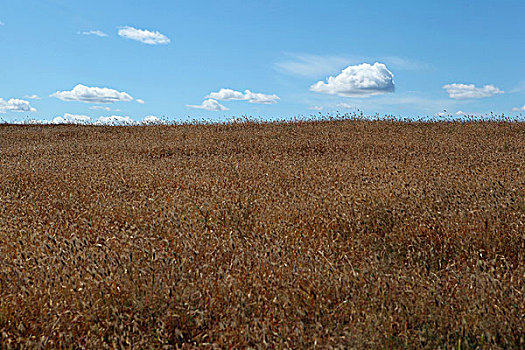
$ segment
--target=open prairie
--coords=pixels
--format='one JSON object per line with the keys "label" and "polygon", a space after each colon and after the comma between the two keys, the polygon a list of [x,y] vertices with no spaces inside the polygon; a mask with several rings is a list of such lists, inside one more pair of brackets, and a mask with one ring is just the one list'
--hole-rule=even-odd
{"label": "open prairie", "polygon": [[0,126],[0,347],[91,348],[246,348],[395,348],[516,349],[525,347],[525,124],[514,122],[411,122],[344,120],[266,123],[248,122],[225,124],[121,127],[98,126]]}

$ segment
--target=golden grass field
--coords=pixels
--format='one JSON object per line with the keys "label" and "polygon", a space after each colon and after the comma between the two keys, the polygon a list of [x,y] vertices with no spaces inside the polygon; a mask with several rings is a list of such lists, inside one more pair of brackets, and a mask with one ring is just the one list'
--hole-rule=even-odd
{"label": "golden grass field", "polygon": [[525,124],[516,122],[413,122],[346,120],[297,122],[245,122],[217,124],[128,127],[0,125],[0,348],[340,348],[525,349]]}

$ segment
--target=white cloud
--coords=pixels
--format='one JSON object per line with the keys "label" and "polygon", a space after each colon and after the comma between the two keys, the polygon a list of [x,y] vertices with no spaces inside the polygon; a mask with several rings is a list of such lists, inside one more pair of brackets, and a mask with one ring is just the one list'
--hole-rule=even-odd
{"label": "white cloud", "polygon": [[204,100],[201,105],[185,105],[188,107],[193,108],[202,109],[210,111],[224,111],[228,110],[228,108],[220,104],[217,100],[213,99],[209,98],[211,99]]}
{"label": "white cloud", "polygon": [[525,111],[525,105],[521,107],[518,107],[512,108],[512,111],[520,112]]}
{"label": "white cloud", "polygon": [[356,107],[346,103],[338,103],[336,106],[336,107],[346,109],[351,109]]}
{"label": "white cloud", "polygon": [[247,101],[251,103],[266,104],[275,104],[280,98],[274,94],[270,95],[261,93],[255,93],[245,89],[244,93],[230,89],[224,89],[224,88],[217,92],[213,92],[206,96],[205,98],[217,100],[226,101],[238,100]]}
{"label": "white cloud", "polygon": [[141,99],[136,99],[136,102],[140,104],[145,104],[145,101]]}
{"label": "white cloud", "polygon": [[483,87],[478,88],[473,84],[462,84],[455,83],[442,86],[448,93],[450,98],[457,99],[468,99],[490,97],[497,94],[503,94],[505,91],[500,90],[496,87],[492,85],[486,85]]}
{"label": "white cloud", "polygon": [[125,116],[108,116],[106,117],[101,117],[92,125],[110,125],[114,126],[121,125],[135,125],[137,124],[134,120],[129,117]]}
{"label": "white cloud", "polygon": [[245,90],[245,98],[248,102],[252,103],[263,104],[275,104],[280,98],[276,95],[275,94],[269,95],[261,93],[254,93],[249,90]]}
{"label": "white cloud", "polygon": [[463,116],[467,115],[466,113],[460,110],[459,110],[454,114],[457,116]]}
{"label": "white cloud", "polygon": [[321,106],[309,106],[308,109],[310,110],[319,111],[323,110],[323,107]]}
{"label": "white cloud", "polygon": [[221,88],[219,92],[213,92],[206,96],[206,98],[210,98],[212,99],[224,101],[239,100],[244,100],[246,99],[244,93],[230,89]]}
{"label": "white cloud", "polygon": [[112,103],[120,101],[127,102],[133,100],[131,96],[125,92],[120,92],[116,90],[108,88],[89,87],[79,84],[70,91],[58,91],[49,96],[58,98],[64,101],[79,101],[89,103]]}
{"label": "white cloud", "polygon": [[341,56],[326,56],[301,54],[299,55],[290,55],[292,59],[276,63],[275,68],[279,71],[287,74],[305,77],[318,77],[327,75],[340,70],[343,67],[349,64],[349,59]]}
{"label": "white cloud", "polygon": [[316,92],[347,97],[366,97],[393,92],[395,88],[393,80],[393,75],[384,64],[376,62],[372,65],[365,63],[359,65],[349,66],[343,70],[340,74],[335,77],[332,76],[328,77],[327,82],[320,81],[311,86],[310,90]]}
{"label": "white cloud", "polygon": [[0,21],[0,26],[4,26],[6,24],[4,22]]}
{"label": "white cloud", "polygon": [[4,113],[8,111],[15,112],[34,112],[37,110],[36,109],[32,107],[28,101],[19,99],[11,99],[6,102],[6,101],[1,98],[0,99],[0,113]]}
{"label": "white cloud", "polygon": [[151,45],[166,44],[170,44],[170,39],[166,36],[157,31],[152,31],[139,29],[129,26],[125,26],[118,29],[118,35],[122,37],[138,41],[147,44]]}
{"label": "white cloud", "polygon": [[162,120],[156,116],[150,115],[151,116],[147,116],[141,121],[142,125],[158,125],[163,124]]}
{"label": "white cloud", "polygon": [[100,37],[108,37],[108,34],[105,33],[99,30],[93,30],[89,31],[80,32],[77,34],[86,35],[92,35]]}
{"label": "white cloud", "polygon": [[81,115],[77,115],[66,113],[65,113],[63,117],[58,116],[54,118],[51,122],[51,124],[84,124],[90,122],[91,118],[89,116]]}
{"label": "white cloud", "polygon": [[38,95],[34,94],[32,95],[27,95],[23,97],[30,99],[39,100],[41,99]]}

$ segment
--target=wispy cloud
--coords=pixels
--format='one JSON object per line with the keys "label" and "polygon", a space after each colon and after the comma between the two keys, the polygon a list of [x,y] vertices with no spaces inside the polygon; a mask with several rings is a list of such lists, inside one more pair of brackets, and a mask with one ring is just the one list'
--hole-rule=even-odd
{"label": "wispy cloud", "polygon": [[145,101],[141,99],[136,99],[136,102],[140,104],[145,104]]}
{"label": "wispy cloud", "polygon": [[525,110],[525,105],[521,107],[518,107],[512,108],[512,111],[519,112],[524,112]]}
{"label": "wispy cloud", "polygon": [[284,61],[278,62],[274,65],[277,70],[284,73],[297,76],[315,78],[328,75],[340,71],[342,67],[347,66],[351,61],[347,57],[331,55],[322,56],[324,55],[297,54],[289,54],[290,58]]}
{"label": "wispy cloud", "polygon": [[99,30],[89,30],[91,31],[78,32],[78,34],[90,36],[91,35],[101,37],[108,37],[108,34],[105,33]]}
{"label": "wispy cloud", "polygon": [[41,99],[38,95],[34,94],[33,95],[29,95],[23,96],[26,98],[35,100],[39,100]]}
{"label": "wispy cloud", "polygon": [[167,36],[157,31],[152,31],[143,29],[139,29],[129,26],[126,26],[119,28],[118,33],[119,36],[129,39],[141,42],[145,44],[152,45],[169,44],[171,41]]}
{"label": "wispy cloud", "polygon": [[522,81],[516,86],[512,89],[510,91],[511,93],[515,93],[524,92],[525,90],[525,81]]}
{"label": "wispy cloud", "polygon": [[356,107],[346,103],[338,103],[336,106],[336,107],[344,109],[352,109]]}
{"label": "wispy cloud", "polygon": [[0,21],[0,26],[4,26],[6,24],[4,22]]}
{"label": "wispy cloud", "polygon": [[111,111],[111,108],[110,107],[100,106],[93,106],[88,109],[94,110],[98,110]]}
{"label": "wispy cloud", "polygon": [[390,67],[397,70],[403,70],[416,71],[428,69],[432,66],[431,65],[421,61],[397,56],[384,56],[379,59],[384,62]]}
{"label": "wispy cloud", "polygon": [[330,76],[326,81],[320,81],[314,84],[310,88],[311,91],[327,94],[348,97],[366,97],[383,94],[396,91],[393,80],[394,75],[388,69],[384,64],[375,62],[373,65],[366,63],[347,67],[337,76]]}
{"label": "wispy cloud", "polygon": [[473,84],[462,84],[455,83],[442,86],[448,93],[450,98],[462,100],[465,99],[473,99],[489,97],[493,96],[497,94],[502,94],[505,92],[492,85],[486,85],[483,87],[477,87]]}
{"label": "wispy cloud", "polygon": [[308,109],[310,110],[319,111],[323,110],[323,107],[321,106],[309,106]]}
{"label": "wispy cloud", "polygon": [[186,107],[211,111],[224,111],[228,110],[228,108],[220,104],[217,100],[213,99],[209,98],[211,99],[204,100],[201,105],[186,105]]}
{"label": "wispy cloud", "polygon": [[70,91],[58,91],[49,96],[55,97],[64,101],[79,101],[89,103],[112,103],[121,101],[126,102],[132,101],[134,99],[127,92],[120,92],[116,90],[108,88],[89,87],[79,84]]}

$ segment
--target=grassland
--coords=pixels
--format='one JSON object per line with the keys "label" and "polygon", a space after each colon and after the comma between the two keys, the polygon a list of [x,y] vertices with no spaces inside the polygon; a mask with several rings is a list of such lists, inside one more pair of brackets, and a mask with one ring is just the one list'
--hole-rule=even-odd
{"label": "grassland", "polygon": [[513,122],[444,122],[436,123],[348,120],[284,123],[234,123],[230,124],[131,127],[63,126],[0,126],[0,342],[2,348],[150,348],[437,348],[472,349],[525,348],[525,124]]}

